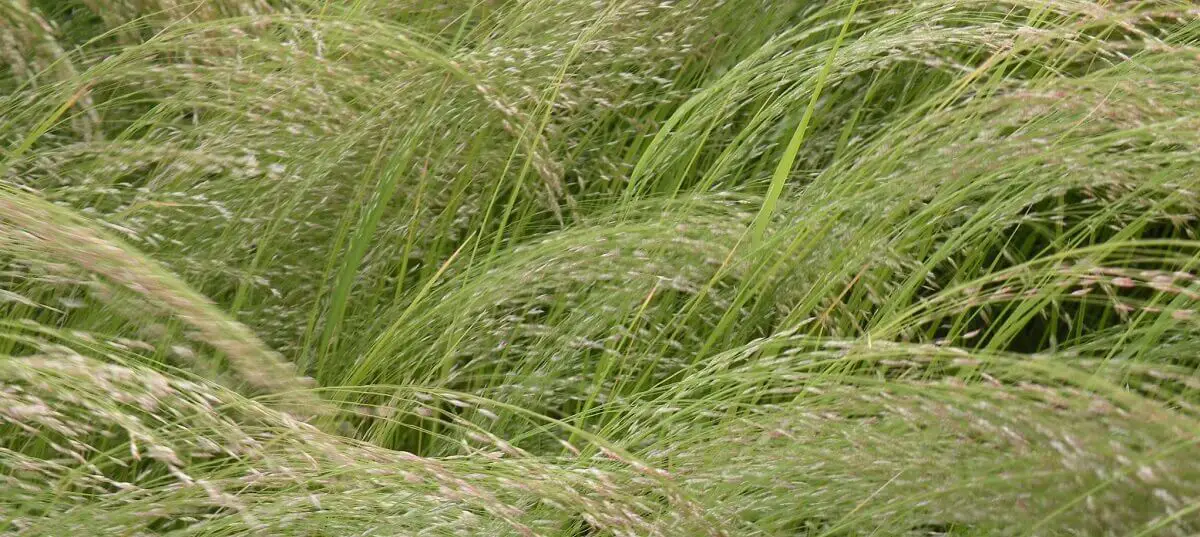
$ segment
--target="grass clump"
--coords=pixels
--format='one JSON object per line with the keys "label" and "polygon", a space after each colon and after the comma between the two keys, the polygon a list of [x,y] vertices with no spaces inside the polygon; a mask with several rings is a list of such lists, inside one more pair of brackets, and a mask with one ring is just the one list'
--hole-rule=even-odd
{"label": "grass clump", "polygon": [[1200,530],[1200,360],[1200,239],[1200,11],[1192,1],[538,0],[428,2],[7,0],[0,12],[0,531],[16,535],[810,535],[1191,535]]}

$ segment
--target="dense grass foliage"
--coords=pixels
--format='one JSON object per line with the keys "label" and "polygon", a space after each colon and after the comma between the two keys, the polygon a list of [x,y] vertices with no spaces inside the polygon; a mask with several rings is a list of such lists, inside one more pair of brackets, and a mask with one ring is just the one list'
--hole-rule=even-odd
{"label": "dense grass foliage", "polygon": [[545,536],[1196,535],[1200,524],[1200,3],[1182,0],[0,0],[0,532],[18,535]]}

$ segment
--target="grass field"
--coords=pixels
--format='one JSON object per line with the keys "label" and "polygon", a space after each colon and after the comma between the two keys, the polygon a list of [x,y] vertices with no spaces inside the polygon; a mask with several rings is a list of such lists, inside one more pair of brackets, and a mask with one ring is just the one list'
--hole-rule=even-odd
{"label": "grass field", "polygon": [[1200,6],[1182,0],[0,0],[0,533],[33,536],[461,536],[1183,536],[1200,534]]}

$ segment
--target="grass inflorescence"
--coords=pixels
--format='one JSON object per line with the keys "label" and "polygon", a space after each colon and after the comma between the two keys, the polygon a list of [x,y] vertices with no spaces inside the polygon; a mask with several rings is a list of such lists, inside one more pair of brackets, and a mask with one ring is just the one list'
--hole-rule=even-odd
{"label": "grass inflorescence", "polygon": [[1193,535],[1200,528],[1200,236],[1200,7],[1194,1],[759,0],[0,0],[0,533],[19,535],[512,535],[516,536]]}

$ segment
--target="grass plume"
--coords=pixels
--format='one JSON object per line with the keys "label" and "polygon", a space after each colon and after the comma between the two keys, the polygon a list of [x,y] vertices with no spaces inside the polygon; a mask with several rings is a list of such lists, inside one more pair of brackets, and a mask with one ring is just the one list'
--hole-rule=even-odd
{"label": "grass plume", "polygon": [[1191,1],[1001,0],[453,0],[441,2],[286,0],[1,0],[0,23],[0,532],[16,535],[517,535],[521,536],[1192,535],[1200,530],[1200,360],[1200,69],[1200,8]]}

